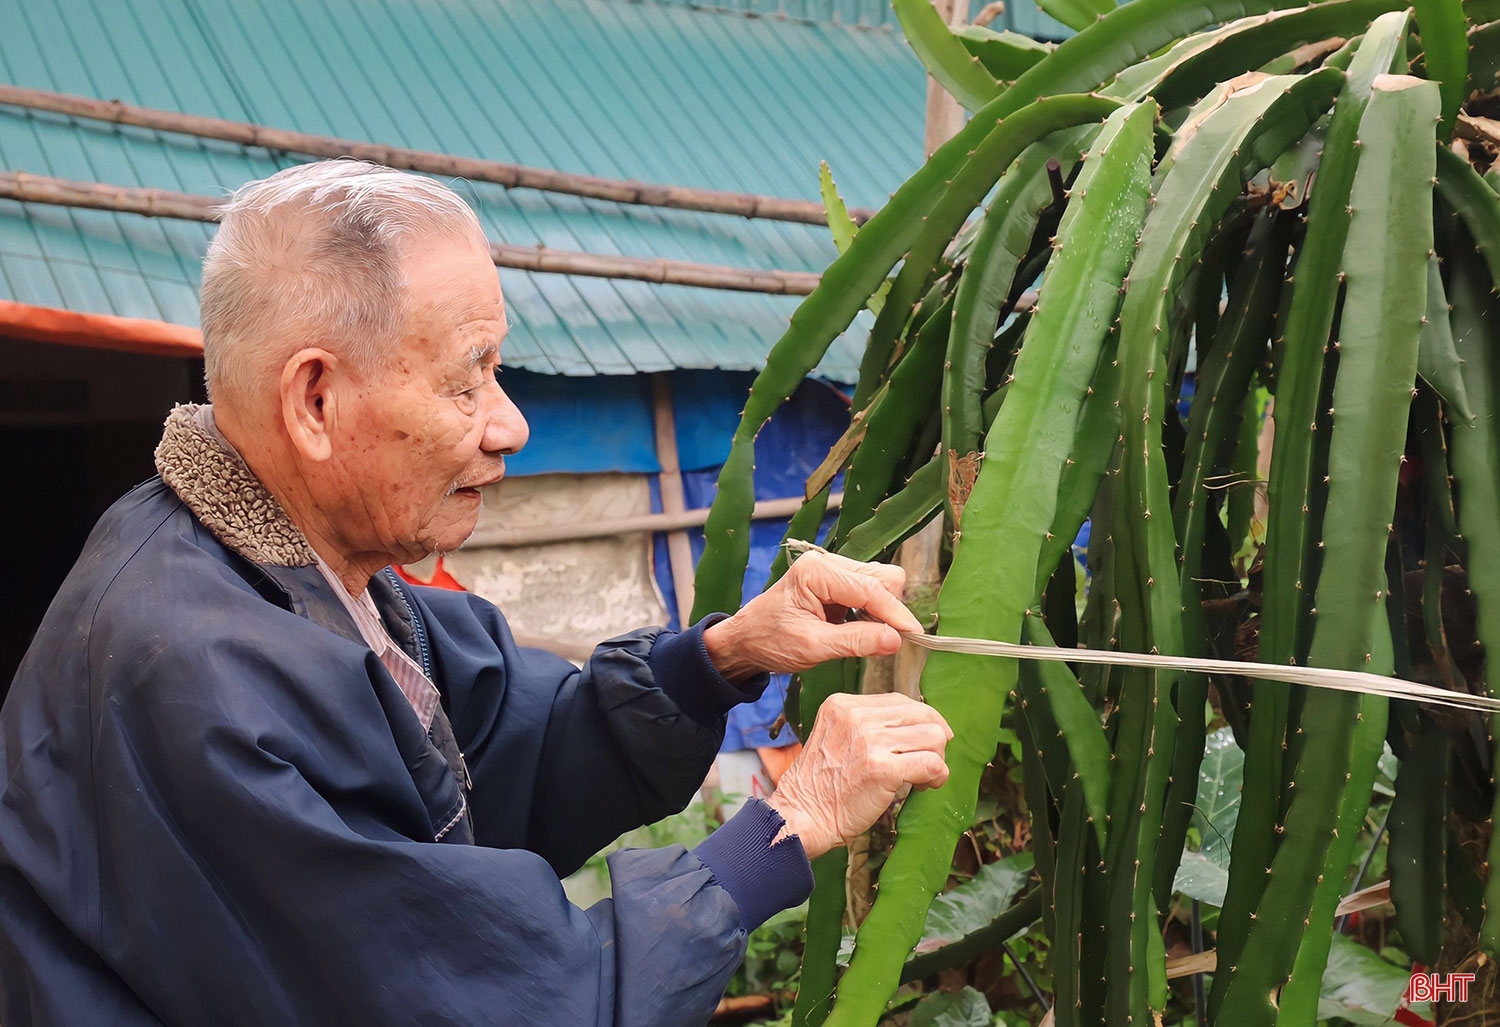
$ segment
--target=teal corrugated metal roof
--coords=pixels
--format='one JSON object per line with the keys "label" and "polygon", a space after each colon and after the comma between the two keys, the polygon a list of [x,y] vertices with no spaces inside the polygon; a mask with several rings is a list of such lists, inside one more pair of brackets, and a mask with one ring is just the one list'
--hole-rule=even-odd
{"label": "teal corrugated metal roof", "polygon": [[[295,129],[615,177],[816,199],[818,160],[828,159],[850,204],[876,206],[920,163],[924,94],[922,71],[897,33],[787,19],[733,17],[676,4],[622,0],[61,0],[45,4],[0,0],[0,79],[17,84]],[[796,305],[795,298],[503,271],[513,330],[506,361],[549,374],[609,374],[683,367],[746,369],[758,366]],[[29,303],[195,324],[197,267],[212,229],[195,224],[0,202],[0,296]],[[809,226],[635,207],[463,183],[493,239],[610,254],[650,255],[746,267],[820,270],[834,255],[825,231]],[[265,151],[0,108],[0,167],[63,177],[216,194],[292,162]],[[849,380],[862,338],[837,341],[822,370]],[[865,0],[834,0],[853,9]]]}

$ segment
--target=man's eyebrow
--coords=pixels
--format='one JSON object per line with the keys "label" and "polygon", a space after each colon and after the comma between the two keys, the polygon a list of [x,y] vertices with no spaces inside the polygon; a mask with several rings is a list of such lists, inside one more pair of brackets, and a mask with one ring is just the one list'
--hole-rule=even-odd
{"label": "man's eyebrow", "polygon": [[470,348],[468,362],[468,370],[471,372],[482,363],[495,358],[498,354],[499,347],[496,343],[483,346],[476,345]]}

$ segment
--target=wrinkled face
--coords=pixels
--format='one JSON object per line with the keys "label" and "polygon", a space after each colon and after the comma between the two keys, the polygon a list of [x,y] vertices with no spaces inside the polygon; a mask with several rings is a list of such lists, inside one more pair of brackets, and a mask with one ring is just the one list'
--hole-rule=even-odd
{"label": "wrinkled face", "polygon": [[459,546],[475,528],[481,504],[480,487],[498,481],[504,474],[504,456],[522,448],[530,435],[525,419],[496,382],[501,347],[507,330],[503,297],[494,265],[479,240],[457,241],[447,237],[416,245],[405,257],[409,319],[405,336],[387,367],[375,370],[361,380],[339,428],[336,448],[346,497],[345,523],[338,526],[354,550],[384,553],[405,563]]}

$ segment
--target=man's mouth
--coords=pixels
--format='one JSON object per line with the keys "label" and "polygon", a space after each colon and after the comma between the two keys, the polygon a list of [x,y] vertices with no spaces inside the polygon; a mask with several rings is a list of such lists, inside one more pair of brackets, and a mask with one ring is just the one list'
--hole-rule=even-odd
{"label": "man's mouth", "polygon": [[481,498],[483,489],[498,482],[503,479],[505,472],[503,466],[493,475],[471,483],[467,482],[455,483],[449,494],[451,495],[477,498]]}

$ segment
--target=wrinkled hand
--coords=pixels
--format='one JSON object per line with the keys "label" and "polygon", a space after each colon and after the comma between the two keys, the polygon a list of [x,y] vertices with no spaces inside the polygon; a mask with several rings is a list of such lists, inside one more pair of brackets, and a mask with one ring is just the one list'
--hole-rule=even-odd
{"label": "wrinkled hand", "polygon": [[[796,559],[783,577],[731,617],[707,629],[703,639],[712,663],[728,680],[740,680],[762,671],[786,673],[804,670],[833,658],[892,654],[901,647],[900,631],[922,631],[920,624],[899,600],[905,585],[905,571],[898,566],[859,562],[830,553],[809,552]],[[874,620],[843,623],[849,609],[860,609]]]}
{"label": "wrinkled hand", "polygon": [[833,694],[820,706],[815,726],[801,753],[782,776],[778,787],[768,801],[786,821],[785,834],[796,834],[811,859],[865,832],[890,806],[906,787],[940,787],[950,775],[943,755],[952,732],[938,711],[900,694],[871,695]]}

